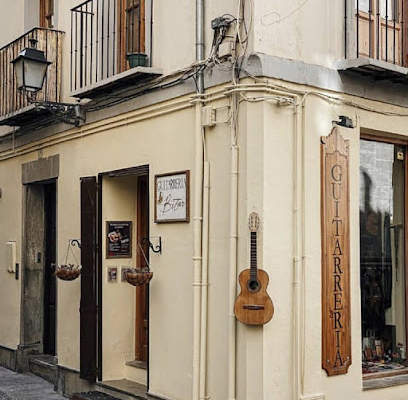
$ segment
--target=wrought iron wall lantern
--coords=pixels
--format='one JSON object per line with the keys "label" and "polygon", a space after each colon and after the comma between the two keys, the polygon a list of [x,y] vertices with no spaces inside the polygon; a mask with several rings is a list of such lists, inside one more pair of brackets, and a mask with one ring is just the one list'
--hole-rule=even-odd
{"label": "wrought iron wall lantern", "polygon": [[27,100],[40,110],[43,109],[48,110],[58,121],[78,126],[81,121],[85,121],[85,116],[79,104],[64,103],[45,101],[36,101],[36,93],[41,90],[43,86],[48,67],[52,63],[46,59],[43,51],[37,49],[37,40],[33,38],[29,39],[30,46],[22,50],[16,59],[11,61],[14,67],[17,84],[18,89],[27,94]]}

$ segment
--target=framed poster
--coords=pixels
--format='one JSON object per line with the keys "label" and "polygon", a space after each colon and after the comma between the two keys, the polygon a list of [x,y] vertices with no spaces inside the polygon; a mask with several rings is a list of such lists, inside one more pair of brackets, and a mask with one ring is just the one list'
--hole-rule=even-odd
{"label": "framed poster", "polygon": [[155,175],[155,206],[154,210],[156,223],[176,222],[189,222],[189,170],[158,175]]}
{"label": "framed poster", "polygon": [[132,221],[106,221],[106,258],[132,258]]}

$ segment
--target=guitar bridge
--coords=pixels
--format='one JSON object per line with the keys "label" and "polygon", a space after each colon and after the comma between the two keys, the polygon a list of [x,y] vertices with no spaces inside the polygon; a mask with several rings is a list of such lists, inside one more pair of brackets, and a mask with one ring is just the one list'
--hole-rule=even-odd
{"label": "guitar bridge", "polygon": [[243,309],[252,310],[264,310],[265,308],[265,306],[263,305],[243,305]]}

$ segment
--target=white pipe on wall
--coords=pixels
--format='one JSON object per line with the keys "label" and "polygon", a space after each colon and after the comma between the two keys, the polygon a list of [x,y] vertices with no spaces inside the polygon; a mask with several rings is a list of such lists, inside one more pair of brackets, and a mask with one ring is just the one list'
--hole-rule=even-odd
{"label": "white pipe on wall", "polygon": [[196,104],[195,150],[194,192],[193,239],[194,245],[193,262],[193,366],[192,364],[193,372],[193,400],[199,400],[200,365],[200,324],[201,318],[200,314],[201,310],[201,283],[202,245],[202,221],[203,165],[203,128],[201,122],[202,105],[199,100]]}
{"label": "white pipe on wall", "polygon": [[200,400],[206,399],[206,387],[207,371],[206,367],[207,361],[207,333],[208,315],[207,311],[208,301],[208,261],[209,239],[209,202],[210,180],[210,163],[207,161],[204,162],[204,177],[203,200],[203,215],[202,238],[202,276],[201,283],[202,281],[201,296],[201,333],[200,340],[201,338],[200,353]]}
{"label": "white pipe on wall", "polygon": [[[201,321],[201,302],[202,246],[202,212],[203,190],[203,173],[204,151],[204,129],[202,125],[202,110],[203,104],[201,100],[201,96],[204,92],[204,81],[203,70],[197,72],[198,101],[196,102],[195,135],[195,159],[194,182],[194,201],[193,234],[194,249],[193,260],[193,358],[192,373],[193,377],[192,388],[192,400],[198,400],[200,388],[200,339],[201,331],[200,327]],[[204,0],[196,0],[196,61],[199,62],[203,60],[204,56]]]}
{"label": "white pipe on wall", "polygon": [[232,117],[231,126],[231,148],[230,181],[230,232],[229,255],[229,322],[228,335],[229,339],[228,350],[228,400],[235,400],[236,396],[236,320],[234,311],[234,307],[236,298],[237,278],[237,243],[238,235],[237,230],[238,208],[238,156],[237,133],[238,116],[237,113],[237,93],[231,94],[232,100],[232,106],[231,113]]}
{"label": "white pipe on wall", "polygon": [[301,353],[300,348],[300,309],[301,305],[300,286],[301,261],[299,233],[301,232],[301,226],[298,226],[301,222],[300,196],[301,186],[300,158],[299,132],[298,127],[298,105],[294,105],[293,132],[293,178],[294,182],[293,191],[293,247],[294,273],[293,312],[294,333],[293,344],[293,366],[294,370],[293,395],[294,400],[298,400],[300,396],[300,357]]}

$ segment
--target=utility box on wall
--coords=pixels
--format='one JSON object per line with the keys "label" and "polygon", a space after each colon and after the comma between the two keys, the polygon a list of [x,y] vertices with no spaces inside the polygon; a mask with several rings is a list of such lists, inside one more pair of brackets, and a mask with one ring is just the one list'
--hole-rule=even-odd
{"label": "utility box on wall", "polygon": [[7,271],[11,273],[15,273],[16,263],[16,242],[14,241],[10,241],[6,243],[6,261]]}

